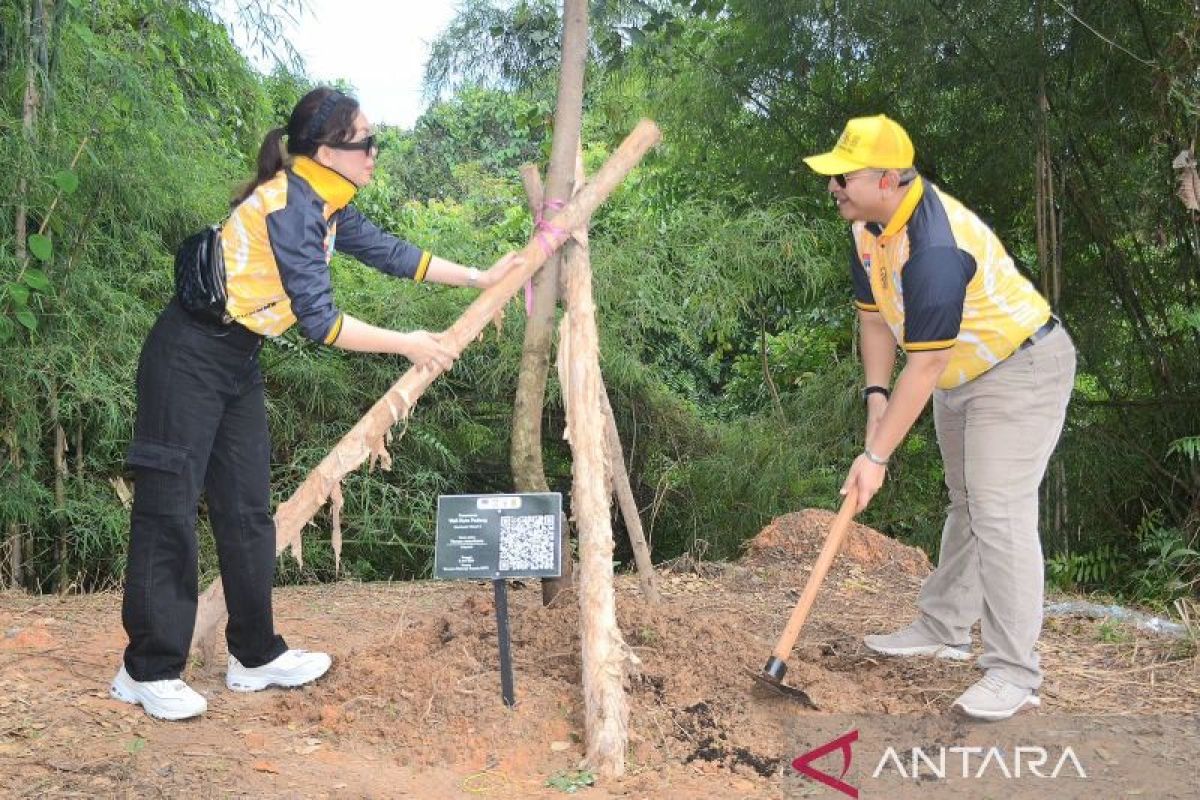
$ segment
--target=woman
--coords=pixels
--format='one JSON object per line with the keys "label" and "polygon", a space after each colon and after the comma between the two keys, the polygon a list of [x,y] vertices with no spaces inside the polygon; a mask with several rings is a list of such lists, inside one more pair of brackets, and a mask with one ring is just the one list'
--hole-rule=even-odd
{"label": "woman", "polygon": [[[188,655],[197,607],[197,545],[195,519],[201,488],[205,489],[229,614],[226,632],[230,655],[226,683],[234,691],[256,691],[272,686],[299,686],[323,676],[332,662],[328,654],[289,649],[273,627],[271,598],[275,561],[275,530],[270,503],[269,472],[270,448],[259,354],[264,336],[278,336],[297,322],[307,338],[347,350],[404,355],[420,368],[449,369],[455,356],[436,334],[421,330],[404,333],[375,327],[341,312],[333,301],[328,263],[335,247],[390,275],[457,286],[491,287],[518,262],[511,254],[488,272],[453,264],[380,231],[349,204],[357,189],[369,183],[379,146],[356,100],[324,86],[310,92],[295,106],[287,126],[269,132],[259,152],[257,175],[236,200],[234,211],[222,230],[230,323],[222,325],[193,318],[174,300],[159,317],[143,347],[137,377],[138,406],[135,435],[127,457],[136,479],[122,619],[130,641],[109,692],[117,699],[142,706],[154,718],[183,719],[204,713],[207,701],[179,679]],[[285,136],[289,161],[285,164],[280,147]]]}

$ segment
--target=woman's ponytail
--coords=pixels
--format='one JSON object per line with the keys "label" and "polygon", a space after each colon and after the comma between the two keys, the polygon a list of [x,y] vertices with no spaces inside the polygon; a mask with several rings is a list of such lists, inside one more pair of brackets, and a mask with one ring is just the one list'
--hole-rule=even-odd
{"label": "woman's ponytail", "polygon": [[281,126],[271,130],[266,136],[260,148],[257,159],[257,168],[255,177],[236,195],[231,205],[235,207],[252,194],[257,187],[271,178],[283,168],[284,164],[282,140],[287,130]]}

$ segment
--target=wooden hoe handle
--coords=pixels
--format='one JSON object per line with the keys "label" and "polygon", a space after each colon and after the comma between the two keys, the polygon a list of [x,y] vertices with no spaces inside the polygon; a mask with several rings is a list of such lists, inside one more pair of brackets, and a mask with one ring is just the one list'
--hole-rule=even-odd
{"label": "wooden hoe handle", "polygon": [[854,515],[857,504],[857,490],[851,489],[846,496],[830,529],[802,593],[773,651],[773,656],[783,662],[788,659],[814,602],[816,595],[836,556],[846,535]]}

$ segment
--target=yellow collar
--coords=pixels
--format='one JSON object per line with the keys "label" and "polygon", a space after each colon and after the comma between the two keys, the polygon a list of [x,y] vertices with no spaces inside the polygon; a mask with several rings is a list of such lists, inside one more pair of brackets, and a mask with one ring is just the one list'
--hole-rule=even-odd
{"label": "yellow collar", "polygon": [[293,172],[310,184],[314,191],[335,211],[342,209],[354,198],[357,188],[352,182],[337,172],[306,156],[295,156],[292,166]]}
{"label": "yellow collar", "polygon": [[897,209],[882,232],[881,237],[890,237],[898,233],[909,221],[924,192],[924,186],[921,177],[917,176]]}

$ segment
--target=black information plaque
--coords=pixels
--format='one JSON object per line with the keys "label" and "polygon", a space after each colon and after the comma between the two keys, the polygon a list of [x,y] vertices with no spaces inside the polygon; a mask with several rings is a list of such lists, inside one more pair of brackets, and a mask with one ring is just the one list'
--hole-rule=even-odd
{"label": "black information plaque", "polygon": [[561,549],[562,499],[560,493],[517,493],[500,495],[442,495],[438,500],[434,579],[487,580],[525,577],[557,577],[561,575]]}

